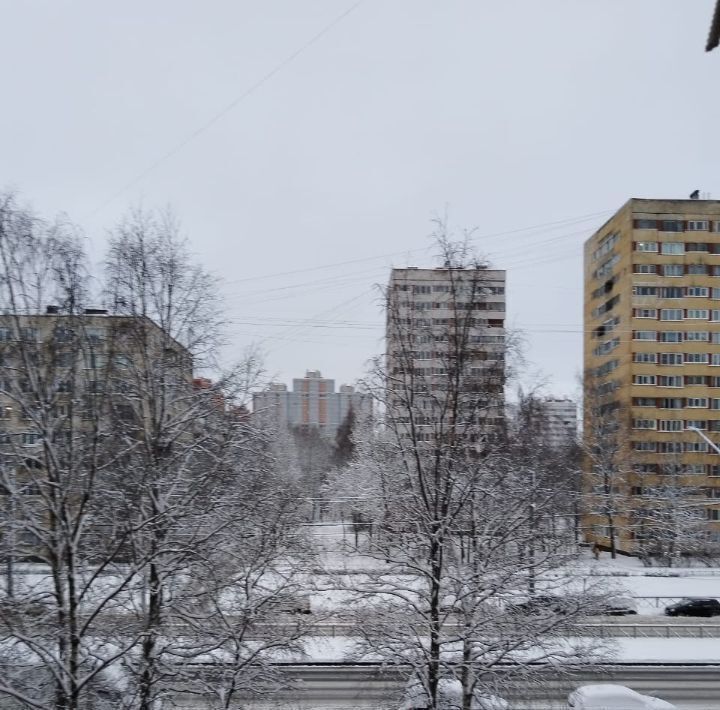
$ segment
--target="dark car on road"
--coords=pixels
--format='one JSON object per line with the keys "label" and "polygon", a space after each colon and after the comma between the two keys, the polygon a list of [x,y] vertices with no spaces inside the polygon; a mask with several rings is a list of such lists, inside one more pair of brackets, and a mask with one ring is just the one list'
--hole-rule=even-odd
{"label": "dark car on road", "polygon": [[670,616],[683,616],[708,617],[720,615],[720,601],[713,598],[705,598],[701,599],[683,599],[679,602],[665,607],[665,615]]}

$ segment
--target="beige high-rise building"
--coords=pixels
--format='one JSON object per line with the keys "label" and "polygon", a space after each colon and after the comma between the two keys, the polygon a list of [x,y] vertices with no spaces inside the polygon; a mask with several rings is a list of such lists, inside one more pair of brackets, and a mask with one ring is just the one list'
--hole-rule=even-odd
{"label": "beige high-rise building", "polygon": [[[716,546],[720,539],[720,459],[709,442],[720,442],[720,201],[692,199],[680,200],[631,199],[586,242],[584,258],[584,334],[585,400],[584,431],[587,455],[585,479],[586,511],[584,523],[588,540],[609,547],[611,533],[621,551],[635,552],[662,545],[676,552]],[[682,540],[692,530],[693,541]]]}

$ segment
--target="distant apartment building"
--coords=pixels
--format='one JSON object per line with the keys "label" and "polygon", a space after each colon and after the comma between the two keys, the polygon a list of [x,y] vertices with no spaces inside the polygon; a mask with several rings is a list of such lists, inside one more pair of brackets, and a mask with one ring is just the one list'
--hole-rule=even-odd
{"label": "distant apartment building", "polygon": [[[101,454],[120,457],[122,450],[113,448],[125,435],[125,456],[133,447],[128,441],[140,438],[143,425],[150,416],[149,407],[159,401],[158,385],[164,388],[163,403],[167,414],[183,407],[192,388],[192,357],[186,349],[148,318],[108,314],[104,309],[87,309],[81,314],[63,314],[54,306],[49,306],[44,314],[0,314],[0,479],[5,483],[0,492],[10,501],[0,513],[0,520],[6,514],[17,520],[45,499],[40,495],[54,479],[53,485],[72,485],[73,475],[81,478]],[[37,540],[22,540],[28,551],[37,549]],[[17,506],[13,497],[18,490],[22,493],[23,505]],[[112,467],[100,465],[102,472],[112,476]],[[157,380],[150,382],[147,375],[157,371]]]}
{"label": "distant apartment building", "polygon": [[[612,532],[620,549],[631,553],[652,542],[652,535],[680,535],[681,530],[653,532],[652,519],[669,518],[671,505],[684,516],[685,528],[699,522],[708,543],[720,542],[720,459],[707,440],[720,442],[720,201],[631,199],[585,243],[585,277],[584,332],[585,400],[584,433],[589,453],[585,468],[586,509],[584,523],[589,539],[607,547]],[[607,464],[611,446],[617,448],[610,475]],[[614,511],[611,525],[608,510]]]}
{"label": "distant apartment building", "polygon": [[318,430],[321,435],[331,439],[335,437],[338,428],[352,409],[357,418],[363,418],[371,413],[371,401],[368,395],[356,391],[354,387],[349,385],[341,385],[339,391],[335,392],[335,383],[333,379],[323,378],[319,370],[308,370],[304,378],[294,378],[291,391],[285,384],[273,383],[264,391],[253,394],[253,414],[291,428],[299,427]]}
{"label": "distant apartment building", "polygon": [[577,436],[577,406],[576,402],[568,398],[547,397],[540,402],[542,409],[542,416],[541,429],[546,441],[550,446],[557,447],[568,444],[576,440]]}
{"label": "distant apartment building", "polygon": [[455,268],[446,266],[437,268],[396,268],[391,271],[387,295],[386,353],[387,373],[387,404],[394,412],[394,423],[401,437],[430,442],[435,441],[443,429],[447,434],[447,393],[459,389],[461,408],[468,412],[451,426],[470,432],[470,425],[475,425],[474,437],[492,436],[504,426],[505,300],[505,271],[482,268]]}

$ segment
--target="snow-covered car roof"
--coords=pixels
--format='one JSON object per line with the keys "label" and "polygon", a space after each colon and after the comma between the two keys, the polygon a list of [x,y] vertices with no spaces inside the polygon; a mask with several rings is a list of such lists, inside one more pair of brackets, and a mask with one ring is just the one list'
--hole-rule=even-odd
{"label": "snow-covered car roof", "polygon": [[625,686],[610,683],[585,685],[572,692],[568,698],[568,706],[574,710],[677,710],[676,706],[658,698],[641,694]]}

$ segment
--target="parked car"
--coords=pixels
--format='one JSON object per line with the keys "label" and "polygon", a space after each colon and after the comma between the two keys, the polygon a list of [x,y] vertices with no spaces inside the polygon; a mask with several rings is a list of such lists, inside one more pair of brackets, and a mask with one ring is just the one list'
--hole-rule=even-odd
{"label": "parked car", "polygon": [[679,602],[665,607],[665,615],[670,616],[683,616],[708,617],[720,615],[720,601],[713,598],[705,598],[701,599],[683,599]]}
{"label": "parked car", "polygon": [[530,598],[526,601],[509,606],[510,611],[522,614],[538,614],[544,611],[551,611],[558,614],[566,614],[570,612],[570,602],[566,599],[562,597],[554,595],[538,595]]}
{"label": "parked car", "polygon": [[568,696],[567,706],[572,710],[677,710],[676,706],[668,702],[655,697],[641,694],[625,686],[613,684],[592,684],[579,687]]}
{"label": "parked car", "polygon": [[602,601],[597,612],[599,615],[618,616],[633,615],[637,614],[637,607],[635,602],[632,598],[626,597],[612,597],[612,598]]}

